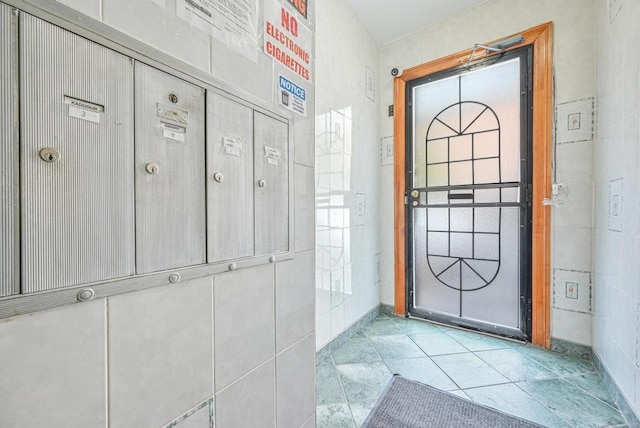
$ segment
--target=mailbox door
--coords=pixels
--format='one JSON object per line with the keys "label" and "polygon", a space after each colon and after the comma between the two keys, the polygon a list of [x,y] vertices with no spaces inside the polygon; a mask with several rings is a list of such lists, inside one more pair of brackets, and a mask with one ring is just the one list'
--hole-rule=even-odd
{"label": "mailbox door", "polygon": [[135,168],[136,202],[136,269],[139,274],[205,263],[205,203],[204,158],[205,100],[204,89],[141,63],[135,63],[135,106],[136,123]]}
{"label": "mailbox door", "polygon": [[133,95],[133,67],[129,58],[27,14],[21,14],[20,18],[22,171],[23,195],[23,276],[24,292],[30,293],[134,275]]}
{"label": "mailbox door", "polygon": [[287,124],[259,112],[254,112],[254,140],[255,154],[254,159],[255,177],[254,181],[255,189],[255,213],[256,255],[269,254],[287,251],[289,240],[289,205],[289,177],[288,128]]}
{"label": "mailbox door", "polygon": [[18,227],[19,223],[18,180],[19,163],[18,158],[18,85],[17,66],[18,62],[17,33],[17,17],[12,13],[12,9],[8,6],[0,4],[0,73],[3,77],[0,83],[0,241],[2,245],[0,252],[0,297],[19,293],[20,289],[19,278],[19,236]]}
{"label": "mailbox door", "polygon": [[213,93],[208,100],[208,122],[209,126],[207,142],[208,220],[208,261],[213,262],[250,256],[254,255],[254,225],[253,182],[253,116],[252,109],[248,107],[217,94]]}

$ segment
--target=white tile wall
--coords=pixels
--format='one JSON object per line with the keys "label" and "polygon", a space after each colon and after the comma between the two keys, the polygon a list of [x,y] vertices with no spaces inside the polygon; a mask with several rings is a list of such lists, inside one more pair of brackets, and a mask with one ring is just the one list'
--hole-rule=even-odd
{"label": "white tile wall", "polygon": [[295,251],[300,252],[314,249],[314,235],[315,209],[314,186],[314,168],[296,164],[295,167],[295,181],[296,185],[295,190]]}
{"label": "white tile wall", "polygon": [[[640,16],[639,2],[596,0],[597,65],[598,71],[596,107],[597,128],[594,151],[595,195],[594,267],[595,289],[593,335],[594,350],[637,415],[640,415],[640,396],[638,386],[638,354],[640,303],[638,293],[638,267],[637,258],[640,253],[640,231],[637,220],[640,213],[640,196],[637,183],[640,176],[640,142],[637,116],[640,109],[640,100],[638,96],[640,52],[640,39],[636,27],[637,16]],[[613,215],[613,194],[622,195],[622,201],[618,200],[618,216]],[[609,4],[615,6],[610,12]]]}
{"label": "white tile wall", "polygon": [[309,335],[277,356],[276,360],[277,424],[278,428],[298,428],[315,412],[315,360],[313,352],[315,348],[315,339],[313,335]]}
{"label": "white tile wall", "polygon": [[211,277],[184,283],[108,298],[109,346],[109,421],[115,426],[158,426],[169,422],[204,400],[213,395],[213,290]]}
{"label": "white tile wall", "polygon": [[[210,72],[210,36],[190,25],[176,15],[174,10],[163,9],[146,2],[133,2],[126,0],[105,0],[103,4],[103,22],[108,25],[121,31],[149,45],[167,53],[205,72]],[[139,18],[144,15],[144,19]]]}
{"label": "white tile wall", "polygon": [[315,323],[314,276],[315,251],[296,254],[294,260],[283,262],[276,264],[276,276],[277,286],[275,291],[276,295],[276,319],[275,323],[276,331],[276,353],[281,351],[313,332]]}
{"label": "white tile wall", "polygon": [[275,427],[275,410],[276,406],[275,395],[275,359],[272,358],[220,392],[216,394],[216,426],[221,428],[228,427],[259,428]]}
{"label": "white tile wall", "polygon": [[269,265],[220,275],[214,279],[215,289],[215,382],[216,392],[220,391],[232,382],[239,378],[274,356],[275,352],[275,326],[273,309],[274,305],[274,265]]}
{"label": "white tile wall", "polygon": [[0,323],[0,362],[0,427],[37,427],[58,426],[73,427],[106,426],[106,306],[103,300],[74,305],[70,307],[14,318]]}
{"label": "white tile wall", "polygon": [[80,12],[90,16],[94,18],[99,19],[101,14],[101,0],[55,0],[60,3],[70,7]]}
{"label": "white tile wall", "polygon": [[[377,114],[380,96],[366,97],[366,67],[377,72],[379,53],[378,46],[345,2],[337,0],[326,0],[318,3],[317,25],[316,114],[316,144],[315,161],[316,183],[316,201],[317,301],[316,347],[320,348],[347,328],[379,303],[379,287],[373,280],[373,260],[378,251],[378,190],[379,138]],[[361,275],[362,260],[370,260],[371,275]],[[327,290],[330,304],[327,308]],[[371,303],[373,294],[377,300]]]}

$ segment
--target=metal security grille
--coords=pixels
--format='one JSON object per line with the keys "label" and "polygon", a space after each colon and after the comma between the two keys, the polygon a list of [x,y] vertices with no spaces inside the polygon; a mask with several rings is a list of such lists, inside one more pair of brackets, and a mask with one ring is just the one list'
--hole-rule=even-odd
{"label": "metal security grille", "polygon": [[527,257],[530,215],[527,202],[529,169],[528,160],[527,58],[526,52],[519,52],[471,70],[465,69],[452,70],[409,84],[412,138],[410,148],[411,168],[407,171],[410,236],[409,312],[413,315],[518,337],[526,336],[527,323],[525,306],[530,288]]}

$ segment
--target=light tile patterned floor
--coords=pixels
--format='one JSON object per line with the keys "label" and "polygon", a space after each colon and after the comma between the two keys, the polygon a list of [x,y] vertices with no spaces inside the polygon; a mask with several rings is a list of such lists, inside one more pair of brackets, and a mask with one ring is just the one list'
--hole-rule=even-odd
{"label": "light tile patterned floor", "polygon": [[317,428],[360,427],[382,391],[394,373],[404,376],[548,427],[626,427],[625,421],[607,392],[592,363],[519,343],[421,321],[381,315],[317,366]]}

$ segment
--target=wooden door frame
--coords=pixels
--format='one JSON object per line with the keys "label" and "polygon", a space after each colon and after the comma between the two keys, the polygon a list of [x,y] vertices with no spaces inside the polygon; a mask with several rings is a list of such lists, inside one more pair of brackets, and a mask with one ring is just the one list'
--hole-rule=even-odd
{"label": "wooden door frame", "polygon": [[[553,113],[553,42],[552,38],[553,26],[550,22],[519,33],[523,38],[523,42],[506,50],[516,49],[524,46],[533,45],[533,121],[532,125],[533,183],[532,226],[532,343],[548,348],[550,344],[550,236],[551,214],[550,207],[542,205],[541,200],[550,197],[551,183],[551,160]],[[406,82],[465,64],[472,52],[472,48],[406,70],[398,77],[394,78],[394,238],[395,264],[395,314],[405,316],[406,306],[406,210],[405,201],[406,145],[405,121],[406,107]],[[476,53],[473,59],[480,59],[489,55]]]}

